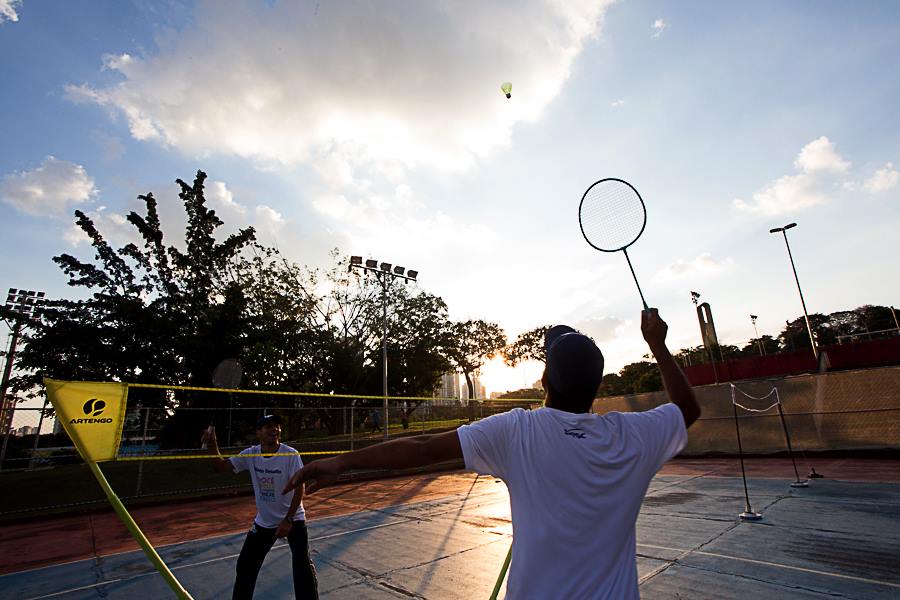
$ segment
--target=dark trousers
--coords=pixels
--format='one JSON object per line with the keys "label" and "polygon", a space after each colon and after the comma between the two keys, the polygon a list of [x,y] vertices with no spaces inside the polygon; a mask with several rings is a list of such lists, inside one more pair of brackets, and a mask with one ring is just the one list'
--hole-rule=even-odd
{"label": "dark trousers", "polygon": [[[254,524],[248,533],[237,561],[235,581],[232,600],[252,600],[257,578],[265,557],[276,541],[276,528],[264,528]],[[287,538],[291,550],[294,591],[296,600],[318,600],[316,571],[309,555],[308,537],[305,521],[295,521]]]}

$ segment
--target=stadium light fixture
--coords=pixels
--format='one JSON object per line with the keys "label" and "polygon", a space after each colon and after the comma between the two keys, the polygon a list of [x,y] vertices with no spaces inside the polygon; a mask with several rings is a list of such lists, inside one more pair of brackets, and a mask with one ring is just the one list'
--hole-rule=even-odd
{"label": "stadium light fixture", "polygon": [[793,259],[791,250],[786,233],[787,230],[796,227],[798,223],[790,223],[782,227],[770,229],[770,233],[782,233],[786,246],[798,291],[810,340],[814,356],[818,361],[819,355],[818,350],[809,319],[808,313],[796,269]]}
{"label": "stadium light fixture", "polygon": [[410,280],[416,281],[417,275],[418,275],[418,271],[412,270],[407,270],[407,275]]}
{"label": "stadium light fixture", "polygon": [[373,259],[367,259],[365,263],[365,267],[371,269],[376,269],[377,267],[377,260]]}
{"label": "stadium light fixture", "polygon": [[391,263],[383,262],[379,265],[381,270],[386,272],[390,272],[392,267]]}
{"label": "stadium light fixture", "polygon": [[403,275],[405,270],[405,268],[401,266],[395,266],[393,272],[395,274],[399,275]]}

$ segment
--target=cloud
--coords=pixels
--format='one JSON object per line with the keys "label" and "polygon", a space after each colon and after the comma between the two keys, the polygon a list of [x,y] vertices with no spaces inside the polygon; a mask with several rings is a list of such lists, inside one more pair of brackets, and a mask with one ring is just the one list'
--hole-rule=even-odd
{"label": "cloud", "polygon": [[229,190],[224,182],[218,181],[213,181],[207,187],[205,196],[210,205],[220,216],[224,221],[228,222],[230,217],[244,217],[247,212],[246,206],[240,204],[234,200],[233,193]]}
{"label": "cloud", "polygon": [[850,168],[851,163],[843,159],[836,151],[833,143],[826,136],[822,136],[803,147],[794,163],[795,168],[806,173],[826,172],[835,173],[844,173]]}
{"label": "cloud", "polygon": [[21,0],[0,0],[0,24],[8,20],[14,22],[18,21],[18,15],[16,11],[16,6],[21,4]]}
{"label": "cloud", "polygon": [[[94,210],[84,212],[92,221],[97,229],[107,242],[114,246],[122,246],[133,241],[139,247],[144,244],[139,233],[133,225],[129,223],[124,215],[116,212],[109,212],[106,206],[99,206]],[[63,233],[63,239],[74,247],[90,242],[90,239],[80,227],[73,221]]]}
{"label": "cloud", "polygon": [[[389,11],[365,1],[333,3],[314,13],[312,2],[263,4],[247,1],[230,3],[227,11],[215,2],[201,2],[190,27],[162,38],[155,52],[138,56],[126,53],[105,57],[104,68],[117,72],[122,80],[110,86],[68,85],[69,99],[101,105],[126,116],[133,138],[160,143],[190,155],[218,154],[245,157],[267,167],[316,162],[322,157],[337,154],[350,166],[375,163],[388,169],[423,165],[444,170],[463,170],[508,144],[516,122],[536,120],[560,91],[586,41],[596,34],[610,0],[567,2],[540,0],[498,8],[494,3],[410,3],[401,11]],[[513,99],[508,101],[498,88],[503,80],[513,81]],[[329,176],[346,177],[349,169],[335,163]]]}
{"label": "cloud", "polygon": [[93,179],[86,172],[84,167],[67,161],[59,160],[52,156],[47,156],[39,167],[32,170],[7,174],[0,183],[0,200],[11,205],[21,212],[36,216],[60,216],[68,210],[69,205],[85,202],[97,193]]}
{"label": "cloud", "polygon": [[626,100],[622,99],[618,99],[613,101],[610,104],[611,107],[616,108],[624,105]]}
{"label": "cloud", "polygon": [[[753,194],[752,198],[749,202],[739,198],[732,202],[739,211],[767,216],[774,216],[803,210],[827,202],[827,197],[819,190],[829,175],[844,173],[850,168],[851,163],[843,159],[836,151],[832,142],[824,135],[803,146],[794,162],[794,166],[800,173],[781,176]],[[845,190],[853,183],[844,181],[843,186]]]}
{"label": "cloud", "polygon": [[690,260],[678,259],[674,262],[668,265],[656,275],[656,279],[665,281],[705,275],[720,272],[728,268],[733,264],[733,260],[729,258],[718,260],[714,259],[710,253],[702,253]]}
{"label": "cloud", "polygon": [[900,181],[900,173],[894,168],[892,163],[888,162],[885,167],[876,171],[870,178],[866,179],[863,185],[867,191],[874,194],[883,192],[891,189],[897,186]]}
{"label": "cloud", "polygon": [[255,216],[254,227],[265,237],[270,238],[277,242],[280,235],[284,230],[286,224],[286,220],[281,213],[269,206],[265,205],[258,205],[255,209]]}
{"label": "cloud", "polygon": [[660,37],[663,31],[670,26],[663,19],[659,18],[653,21],[652,27],[653,32],[651,37],[656,38]]}
{"label": "cloud", "polygon": [[606,341],[610,341],[616,338],[618,333],[625,324],[624,320],[617,317],[601,317],[597,318],[592,318],[580,321],[573,326],[577,330],[592,338],[598,344]]}
{"label": "cloud", "polygon": [[770,183],[762,189],[754,193],[751,202],[746,202],[740,199],[734,199],[734,206],[741,211],[760,214],[766,216],[773,216],[803,210],[826,202],[826,197],[817,190],[815,177],[805,174],[783,176]]}

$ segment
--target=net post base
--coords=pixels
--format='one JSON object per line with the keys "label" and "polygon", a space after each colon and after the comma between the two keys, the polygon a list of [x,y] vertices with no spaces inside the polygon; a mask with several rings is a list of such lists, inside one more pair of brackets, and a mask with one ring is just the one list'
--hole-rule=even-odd
{"label": "net post base", "polygon": [[739,514],[740,521],[759,521],[763,519],[762,514],[751,511],[746,511]]}
{"label": "net post base", "polygon": [[810,485],[808,481],[796,481],[790,483],[790,487],[793,488],[806,488]]}

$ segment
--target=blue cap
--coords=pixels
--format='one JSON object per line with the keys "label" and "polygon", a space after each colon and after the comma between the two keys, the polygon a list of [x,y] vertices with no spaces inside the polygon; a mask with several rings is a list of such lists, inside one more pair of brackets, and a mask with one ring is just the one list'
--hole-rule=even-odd
{"label": "blue cap", "polygon": [[256,423],[256,430],[260,429],[266,425],[272,423],[281,425],[281,419],[278,415],[270,414],[269,415],[265,415],[259,418]]}
{"label": "blue cap", "polygon": [[549,382],[554,391],[564,395],[572,391],[590,389],[596,390],[602,382],[604,362],[603,355],[592,339],[565,325],[557,325],[545,332],[546,371]]}

